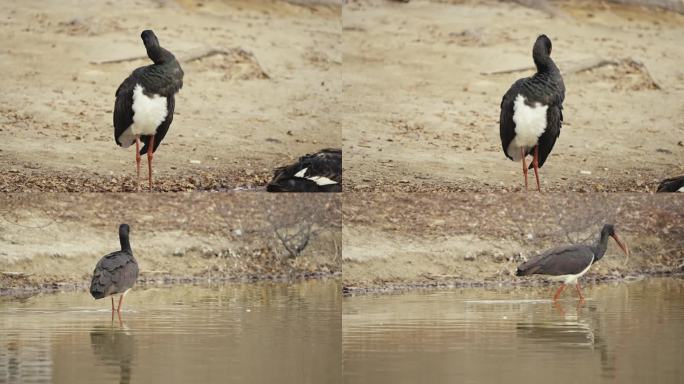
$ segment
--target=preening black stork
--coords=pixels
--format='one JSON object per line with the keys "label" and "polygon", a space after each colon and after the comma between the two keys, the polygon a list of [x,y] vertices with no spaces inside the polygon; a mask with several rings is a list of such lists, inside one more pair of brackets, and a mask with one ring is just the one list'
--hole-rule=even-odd
{"label": "preening black stork", "polygon": [[676,177],[669,178],[662,181],[657,188],[657,192],[684,192],[684,175]]}
{"label": "preening black stork", "polygon": [[536,274],[547,275],[550,280],[561,281],[562,284],[554,295],[553,300],[557,300],[567,284],[575,283],[577,291],[581,300],[584,300],[580,287],[578,279],[588,271],[592,264],[601,259],[607,250],[607,244],[609,236],[613,238],[626,255],[629,255],[629,251],[626,245],[617,235],[612,224],[605,224],[602,229],[598,241],[593,245],[579,244],[562,247],[549,250],[534,258],[520,265],[517,270],[516,276],[526,276]]}
{"label": "preening black stork", "polygon": [[113,295],[120,293],[119,304],[115,311],[120,313],[122,306],[124,297],[136,282],[139,272],[137,261],[134,259],[129,239],[129,226],[126,224],[121,224],[119,228],[119,235],[121,250],[106,255],[99,260],[93,273],[90,289],[91,295],[96,299],[100,299],[111,295],[112,311],[115,310]]}
{"label": "preening black stork", "polygon": [[[542,167],[551,151],[560,132],[563,117],[562,112],[562,105],[565,94],[565,89],[562,77],[558,68],[550,57],[552,46],[550,39],[546,35],[542,35],[537,38],[533,48],[533,58],[537,71],[533,76],[517,80],[506,93],[503,97],[501,104],[500,125],[500,134],[503,150],[506,156],[513,161],[522,161],[526,190],[528,186],[527,172],[529,168],[534,168],[538,191],[540,191],[540,181],[537,169]],[[525,157],[533,154],[532,164],[527,168]]]}
{"label": "preening black stork", "polygon": [[274,172],[273,180],[267,185],[267,191],[272,192],[342,192],[342,153],[341,149],[332,149],[328,148],[313,154],[308,154],[299,158],[296,163],[278,168]]}
{"label": "preening black stork", "polygon": [[[140,178],[140,156],[147,153],[149,189],[152,189],[152,168],[153,154],[165,136],[172,122],[175,105],[174,95],[182,88],[184,74],[178,62],[172,53],[160,46],[157,38],[152,30],[144,30],[141,35],[148,56],[154,64],[135,69],[131,75],[123,81],[115,93],[116,97],[113,119],[115,141],[120,146],[126,148],[135,142],[136,146],[136,160],[137,178]],[[139,149],[141,138],[144,143],[143,149]]]}

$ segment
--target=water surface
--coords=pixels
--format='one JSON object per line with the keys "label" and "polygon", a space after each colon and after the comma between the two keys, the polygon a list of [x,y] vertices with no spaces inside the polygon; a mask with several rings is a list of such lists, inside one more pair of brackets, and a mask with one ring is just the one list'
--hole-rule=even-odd
{"label": "water surface", "polygon": [[345,383],[530,383],[534,382],[571,383],[684,383],[684,279],[652,279],[634,282],[609,284],[583,287],[587,301],[580,304],[573,289],[566,291],[556,307],[550,301],[555,287],[533,288],[509,288],[497,290],[474,289],[343,298],[343,370]]}
{"label": "water surface", "polygon": [[126,297],[121,319],[112,315],[108,299],[95,301],[85,292],[40,295],[24,299],[0,298],[0,383],[230,383],[338,383],[341,379],[341,302],[338,283],[333,281],[309,281],[290,285],[278,283],[232,284],[208,287],[196,286],[181,286],[132,290]]}

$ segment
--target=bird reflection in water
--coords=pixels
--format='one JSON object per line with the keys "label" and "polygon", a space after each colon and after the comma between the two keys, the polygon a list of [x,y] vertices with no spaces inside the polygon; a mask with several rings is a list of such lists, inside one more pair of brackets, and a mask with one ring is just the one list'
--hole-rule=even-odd
{"label": "bird reflection in water", "polygon": [[[135,341],[133,335],[123,321],[120,312],[112,312],[112,320],[110,326],[95,326],[90,333],[90,340],[94,355],[107,366],[118,367],[120,372],[119,383],[130,383],[131,379],[131,367],[134,359],[135,351]],[[117,319],[115,324],[115,315]]]}
{"label": "bird reflection in water", "polygon": [[[518,337],[528,339],[555,347],[564,348],[585,348],[593,350],[600,361],[602,376],[608,378],[614,378],[616,370],[615,353],[610,351],[603,334],[601,324],[603,323],[595,303],[582,300],[573,305],[565,307],[561,301],[553,301],[553,306],[558,316],[550,316],[542,321],[520,322],[516,326]],[[574,305],[575,311],[571,310]]]}
{"label": "bird reflection in water", "polygon": [[552,343],[556,345],[584,347],[594,348],[595,338],[593,330],[590,324],[585,321],[578,318],[577,314],[567,315],[559,302],[553,305],[563,318],[543,321],[525,322],[518,323],[516,328],[519,336],[529,339],[533,339],[541,342]]}
{"label": "bird reflection in water", "polygon": [[[555,309],[561,316],[565,316],[565,311],[562,304],[558,301],[553,301],[552,304]],[[585,302],[584,298],[582,298],[577,302],[576,306],[576,310],[578,314],[580,310],[580,309]]]}

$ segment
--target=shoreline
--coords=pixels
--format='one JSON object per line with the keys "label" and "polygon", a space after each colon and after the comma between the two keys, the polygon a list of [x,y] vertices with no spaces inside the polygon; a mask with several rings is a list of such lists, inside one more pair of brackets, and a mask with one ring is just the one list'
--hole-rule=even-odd
{"label": "shoreline", "polygon": [[[400,294],[419,291],[443,291],[451,289],[485,288],[504,287],[542,287],[556,285],[560,283],[540,278],[531,278],[533,279],[499,281],[475,280],[462,280],[410,282],[391,284],[384,286],[370,286],[366,287],[350,286],[343,283],[342,290],[342,296],[346,298],[350,297],[370,295],[385,295]],[[631,274],[620,276],[589,276],[586,280],[582,281],[583,286],[608,283],[613,282],[624,282],[639,281],[644,279],[657,278],[684,278],[684,270],[679,271],[673,271],[643,272],[636,274]]]}
{"label": "shoreline", "polygon": [[[240,276],[192,277],[167,275],[151,277],[143,277],[137,281],[135,287],[140,288],[185,285],[204,285],[246,283],[264,283],[268,282],[281,283],[296,283],[306,281],[335,279],[341,282],[341,275],[340,271],[330,272],[322,272],[303,272],[291,274],[273,274]],[[40,294],[55,294],[71,292],[87,289],[91,282],[85,281],[77,282],[58,282],[26,285],[8,288],[0,287],[0,298],[7,298],[28,297]]]}

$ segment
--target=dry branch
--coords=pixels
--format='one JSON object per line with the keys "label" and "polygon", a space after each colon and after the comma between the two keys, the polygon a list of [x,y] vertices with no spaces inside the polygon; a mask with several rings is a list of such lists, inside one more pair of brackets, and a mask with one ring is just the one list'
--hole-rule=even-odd
{"label": "dry branch", "polygon": [[2,275],[10,277],[27,277],[32,275],[32,273],[20,272],[8,271],[4,271],[3,270]]}
{"label": "dry branch", "polygon": [[[560,63],[559,67],[564,68],[563,73],[564,75],[581,73],[587,71],[606,66],[614,66],[625,65],[637,67],[648,77],[656,89],[662,89],[662,87],[654,80],[645,64],[640,61],[630,57],[618,60],[600,59],[594,59],[577,62],[570,62]],[[508,74],[535,70],[535,66],[526,66],[517,68],[485,72],[481,72],[481,75],[488,76],[495,75]]]}
{"label": "dry branch", "polygon": [[[260,69],[265,78],[271,78],[263,69],[263,68],[253,53],[242,48],[238,47],[236,48],[232,48],[227,50],[214,48],[203,49],[199,51],[187,52],[179,56],[178,60],[182,63],[189,63],[208,57],[219,55],[223,55],[228,56],[234,54],[247,58],[255,63]],[[100,61],[91,61],[91,64],[96,65],[101,65],[116,64],[120,63],[147,59],[146,55],[137,56]]]}
{"label": "dry branch", "polygon": [[313,224],[309,222],[304,224],[304,226],[296,233],[292,235],[282,234],[271,215],[269,222],[275,235],[288,253],[289,258],[294,258],[298,257],[308,244],[312,234],[311,229]]}
{"label": "dry branch", "polygon": [[568,18],[567,14],[547,0],[515,0],[513,1],[525,7],[545,13],[551,17],[564,18]]}

